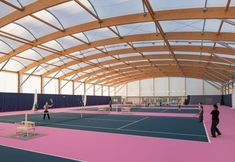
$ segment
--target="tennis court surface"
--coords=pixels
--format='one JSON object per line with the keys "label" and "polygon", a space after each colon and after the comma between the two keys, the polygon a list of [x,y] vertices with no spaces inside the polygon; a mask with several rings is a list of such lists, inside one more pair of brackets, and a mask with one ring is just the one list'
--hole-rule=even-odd
{"label": "tennis court surface", "polygon": [[[176,139],[197,141],[208,142],[208,140],[205,129],[203,123],[199,123],[197,118],[189,117],[175,117],[153,116],[127,115],[116,115],[103,113],[95,114],[78,113],[64,112],[58,113],[51,113],[51,120],[42,120],[42,114],[31,114],[28,116],[28,120],[36,122],[36,126],[43,126],[61,128],[69,129],[82,130],[102,132],[123,134],[143,136],[150,137],[156,137]],[[24,115],[13,115],[9,116],[0,116],[0,122],[13,123],[19,122],[24,119]]]}
{"label": "tennis court surface", "polygon": [[10,147],[2,146],[0,145],[1,158],[1,162],[17,162],[21,161],[26,162],[30,161],[37,162],[73,162],[80,162],[76,160],[67,159],[60,157],[49,155],[44,154],[42,153],[38,153],[30,151],[27,151],[20,149]]}

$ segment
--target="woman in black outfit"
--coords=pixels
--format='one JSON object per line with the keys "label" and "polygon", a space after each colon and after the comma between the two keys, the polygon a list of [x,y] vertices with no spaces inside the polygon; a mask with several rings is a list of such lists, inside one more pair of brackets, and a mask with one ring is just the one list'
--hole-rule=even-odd
{"label": "woman in black outfit", "polygon": [[213,104],[214,110],[211,111],[212,118],[211,133],[212,137],[216,137],[216,133],[219,135],[221,135],[221,133],[217,127],[217,126],[219,123],[219,113],[221,112],[218,111],[218,107],[215,103],[214,106]]}

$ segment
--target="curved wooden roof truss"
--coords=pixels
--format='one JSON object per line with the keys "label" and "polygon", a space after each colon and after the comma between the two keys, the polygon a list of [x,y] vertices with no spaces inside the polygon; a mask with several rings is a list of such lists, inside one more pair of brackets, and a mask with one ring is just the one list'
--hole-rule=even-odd
{"label": "curved wooden roof truss", "polygon": [[[71,0],[58,0],[48,1],[40,0],[27,4],[15,4],[2,0],[0,4],[8,7],[9,12],[2,16],[0,20],[0,45],[0,71],[13,71],[21,74],[38,75],[44,77],[54,78],[113,86],[137,80],[156,77],[189,77],[207,80],[222,84],[234,78],[235,72],[235,5],[228,0],[226,4],[208,6],[207,2],[201,7],[195,7],[172,9],[165,9],[157,10],[153,1],[149,0],[141,0],[135,3],[142,3],[143,9],[138,12],[134,12],[129,14],[119,14],[112,16],[104,16],[99,13],[99,9],[98,2]],[[70,24],[65,21],[61,14],[76,16],[84,14],[89,15],[89,20],[85,20],[81,23]],[[69,8],[77,7],[80,11],[76,13],[67,13],[66,7]],[[13,70],[9,67],[13,64],[14,60],[22,63]],[[33,29],[37,24],[41,25],[42,29]],[[49,30],[44,34],[43,29]],[[174,27],[178,24],[180,28]]]}

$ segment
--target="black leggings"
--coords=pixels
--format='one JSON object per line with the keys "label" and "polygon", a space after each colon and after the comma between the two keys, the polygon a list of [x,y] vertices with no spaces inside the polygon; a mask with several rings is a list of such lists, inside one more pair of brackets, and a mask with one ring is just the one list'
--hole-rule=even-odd
{"label": "black leggings", "polygon": [[44,111],[44,115],[43,118],[44,120],[47,114],[48,119],[50,119],[49,112],[48,111]]}
{"label": "black leggings", "polygon": [[219,120],[212,120],[211,131],[211,135],[215,137],[217,132],[219,136],[221,133],[217,127],[218,123],[219,125]]}

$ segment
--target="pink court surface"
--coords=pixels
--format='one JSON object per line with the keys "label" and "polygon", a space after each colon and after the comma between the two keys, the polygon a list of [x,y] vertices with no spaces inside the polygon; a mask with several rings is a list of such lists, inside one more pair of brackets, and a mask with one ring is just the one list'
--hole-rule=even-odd
{"label": "pink court surface", "polygon": [[[11,138],[6,138],[5,136],[10,133],[15,131],[15,125],[13,124],[0,123],[0,145],[36,152],[89,162],[159,162],[196,162],[200,161],[207,162],[234,162],[235,158],[234,154],[235,150],[235,129],[234,125],[235,121],[235,111],[231,110],[231,108],[223,106],[220,107],[220,122],[219,127],[223,135],[216,138],[210,138],[210,128],[211,120],[210,111],[212,110],[212,106],[205,106],[205,117],[204,124],[209,136],[210,142],[205,142],[191,141],[162,138],[117,134],[89,131],[55,128],[39,126],[36,128],[38,133],[43,134],[43,136],[41,137],[25,141]],[[193,117],[193,115],[187,114],[154,113],[137,113],[130,113],[133,115],[145,115],[168,116],[184,116]],[[10,113],[1,113],[0,115],[11,115],[23,112],[12,112]],[[61,109],[53,110],[54,111],[65,111]],[[113,112],[114,114],[119,112]]]}

